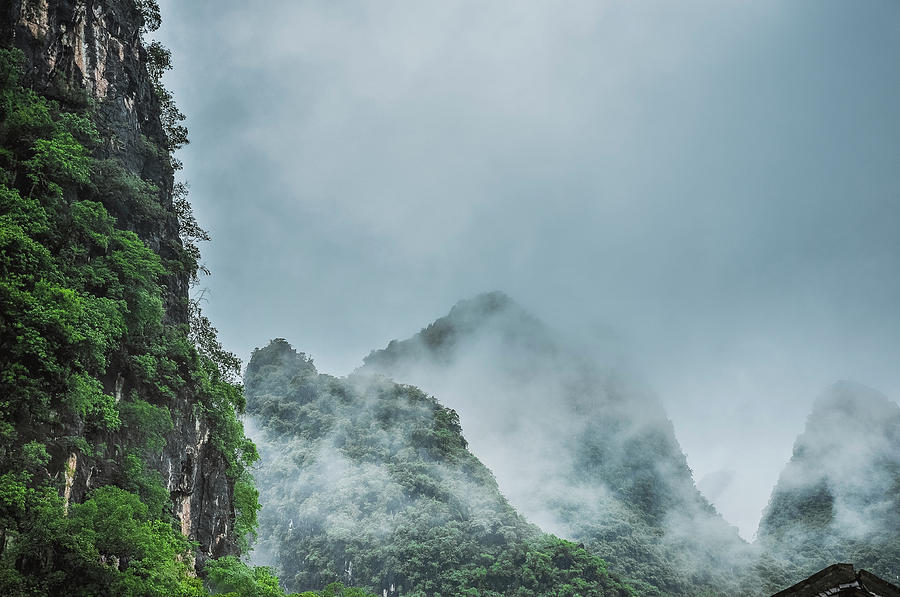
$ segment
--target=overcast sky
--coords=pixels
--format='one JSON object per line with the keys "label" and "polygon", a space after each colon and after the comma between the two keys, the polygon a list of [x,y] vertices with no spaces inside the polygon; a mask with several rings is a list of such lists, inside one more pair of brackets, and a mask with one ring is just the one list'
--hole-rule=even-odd
{"label": "overcast sky", "polygon": [[347,374],[372,349],[416,332],[463,297],[500,288],[551,325],[615,332],[666,405],[690,464],[723,515],[749,538],[815,396],[836,379],[855,379],[898,399],[900,386],[900,3],[894,1],[592,2],[305,2],[293,0],[160,0],[165,26],[155,35],[173,51],[175,69],[166,79],[187,119],[192,143],[180,153],[197,217],[214,237],[203,249],[211,275],[206,309],[227,347],[244,357],[273,337],[285,337],[328,373]]}

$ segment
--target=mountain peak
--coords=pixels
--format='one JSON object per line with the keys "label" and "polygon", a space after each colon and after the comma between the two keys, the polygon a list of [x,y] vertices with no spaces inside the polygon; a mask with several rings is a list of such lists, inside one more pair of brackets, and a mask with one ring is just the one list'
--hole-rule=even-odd
{"label": "mountain peak", "polygon": [[364,360],[364,366],[379,368],[389,371],[395,363],[405,360],[417,360],[425,356],[440,360],[449,358],[461,342],[489,329],[508,339],[534,338],[547,339],[547,334],[542,323],[502,291],[491,291],[458,301],[445,316],[439,318],[407,340],[393,340],[383,349],[372,351]]}
{"label": "mountain peak", "polygon": [[833,384],[818,397],[803,432],[796,440],[792,457],[779,477],[759,527],[759,536],[765,548],[792,561],[803,571],[810,572],[832,561],[852,561],[888,578],[896,578],[900,571],[897,566],[900,545],[896,541],[896,529],[900,527],[900,501],[897,490],[900,485],[900,406],[878,391],[859,383],[842,380]]}
{"label": "mountain peak", "polygon": [[857,420],[868,421],[877,421],[900,414],[900,407],[881,392],[858,382],[847,380],[839,380],[830,386],[816,399],[810,418],[814,420],[830,414],[839,414],[849,416]]}
{"label": "mountain peak", "polygon": [[463,315],[476,315],[487,316],[514,307],[521,309],[515,301],[502,291],[496,290],[479,294],[471,298],[459,300],[452,308],[447,316],[451,318]]}

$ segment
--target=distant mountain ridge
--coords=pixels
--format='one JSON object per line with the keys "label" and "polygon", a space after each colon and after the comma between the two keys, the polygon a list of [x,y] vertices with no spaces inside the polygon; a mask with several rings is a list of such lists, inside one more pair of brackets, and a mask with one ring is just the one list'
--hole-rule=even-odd
{"label": "distant mountain ridge", "polygon": [[[699,493],[665,412],[655,397],[612,366],[598,360],[533,316],[504,294],[495,291],[459,302],[446,314],[409,339],[393,342],[367,356],[359,372],[378,373],[399,381],[416,384],[458,411],[474,451],[497,476],[502,491],[525,515],[543,527],[586,544],[610,562],[610,568],[638,581],[641,594],[702,594],[703,587],[717,595],[715,587],[734,586],[751,560],[750,548]],[[740,565],[740,572],[726,576],[720,570],[734,570]]]}
{"label": "distant mountain ridge", "polygon": [[[462,301],[417,334],[370,353],[357,371],[344,379],[319,374],[309,359],[281,339],[254,353],[245,380],[248,411],[261,429],[259,440],[263,464],[258,476],[263,498],[260,555],[270,557],[290,587],[301,588],[341,580],[394,594],[542,595],[574,581],[584,587],[573,594],[623,594],[628,591],[617,578],[626,578],[638,595],[679,596],[770,595],[837,561],[848,561],[897,583],[900,476],[900,408],[877,391],[849,382],[838,382],[820,397],[773,494],[754,544],[745,543],[697,490],[671,424],[658,400],[611,359],[553,330],[503,293],[493,292]],[[538,554],[554,563],[540,581],[531,577]],[[539,532],[538,527],[585,546],[587,551]]]}
{"label": "distant mountain ridge", "polygon": [[289,590],[307,590],[338,580],[361,586],[386,596],[409,595],[581,595],[585,597],[626,597],[634,593],[608,570],[600,558],[571,543],[546,534],[520,517],[500,494],[492,474],[467,449],[456,413],[415,388],[368,376],[334,377],[318,373],[311,361],[281,338],[254,352],[245,374],[245,395],[262,458],[256,474],[261,503],[258,562],[274,565]]}
{"label": "distant mountain ridge", "polygon": [[790,568],[808,574],[836,561],[851,562],[896,584],[900,578],[900,406],[879,392],[858,383],[842,381],[835,384],[819,397],[807,421],[806,428],[796,441],[792,457],[779,478],[759,527],[758,541],[766,551],[789,562]]}
{"label": "distant mountain ridge", "polygon": [[404,340],[392,340],[385,349],[375,350],[365,357],[363,369],[395,370],[418,360],[426,354],[428,359],[438,362],[450,359],[460,343],[491,325],[499,332],[503,343],[520,345],[527,339],[537,339],[544,351],[553,343],[550,332],[543,323],[525,310],[503,292],[495,291],[457,302],[446,316],[437,319],[411,338]]}

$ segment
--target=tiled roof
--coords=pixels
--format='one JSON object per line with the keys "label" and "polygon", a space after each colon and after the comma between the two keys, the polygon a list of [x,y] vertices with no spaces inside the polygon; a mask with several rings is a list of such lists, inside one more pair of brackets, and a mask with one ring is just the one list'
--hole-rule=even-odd
{"label": "tiled roof", "polygon": [[900,588],[864,570],[855,571],[852,564],[840,563],[827,567],[806,579],[772,596],[773,597],[900,597]]}

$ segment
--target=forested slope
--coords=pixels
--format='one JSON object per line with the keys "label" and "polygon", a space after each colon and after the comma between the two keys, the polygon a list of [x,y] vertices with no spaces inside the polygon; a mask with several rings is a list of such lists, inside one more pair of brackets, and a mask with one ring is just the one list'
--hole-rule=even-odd
{"label": "forested slope", "polygon": [[280,338],[253,353],[244,379],[248,410],[257,426],[262,459],[256,474],[262,501],[259,554],[272,559],[287,586],[297,591],[338,579],[390,595],[630,595],[630,590],[606,570],[605,562],[578,546],[545,534],[519,516],[500,494],[493,476],[468,450],[456,414],[416,388],[366,376],[338,378],[318,373],[311,361]]}
{"label": "forested slope", "polygon": [[234,559],[254,528],[258,505],[247,466],[257,458],[254,445],[245,437],[237,414],[243,407],[237,360],[219,345],[213,328],[188,299],[188,288],[199,269],[196,242],[204,236],[174,175],[180,165],[171,153],[186,141],[180,115],[159,78],[170,62],[168,52],[157,44],[144,45],[143,35],[159,23],[158,9],[152,0],[88,0],[45,2],[11,0],[0,8],[0,595],[203,595],[207,589],[197,574],[216,567],[221,588],[236,574],[250,574],[264,584],[273,580],[264,570],[251,571]]}
{"label": "forested slope", "polygon": [[738,591],[764,591],[753,578],[754,552],[698,492],[671,425],[657,399],[621,368],[612,352],[581,345],[546,326],[502,293],[489,293],[464,301],[410,339],[392,342],[384,349],[370,353],[359,373],[381,373],[398,381],[417,384],[460,412],[464,428],[473,440],[473,450],[496,474],[502,490],[524,515],[564,537],[582,542],[609,562],[611,570],[633,579],[642,595],[676,595],[721,594]]}
{"label": "forested slope", "polygon": [[759,527],[759,543],[766,551],[784,562],[792,583],[834,562],[851,562],[896,584],[900,581],[900,406],[875,390],[852,382],[839,382],[827,390],[817,401],[802,434],[796,440],[792,457],[779,479]]}

